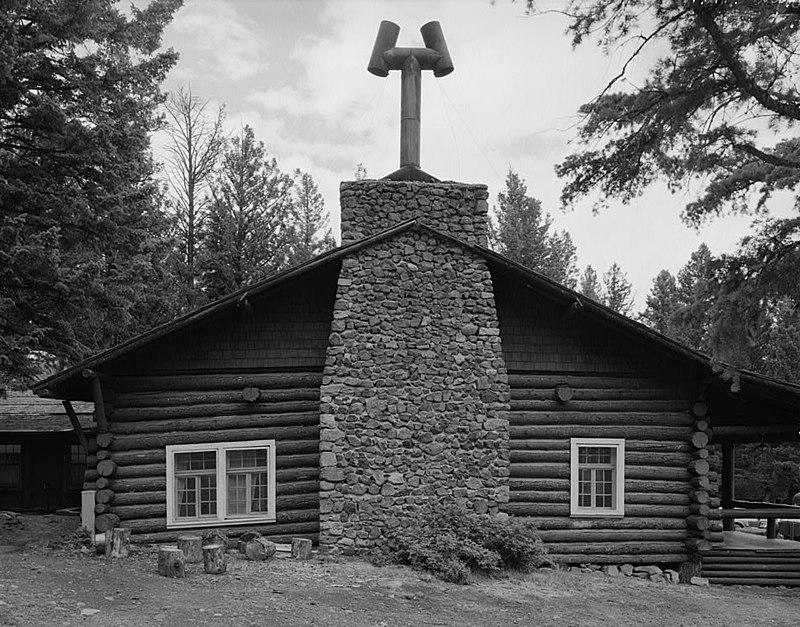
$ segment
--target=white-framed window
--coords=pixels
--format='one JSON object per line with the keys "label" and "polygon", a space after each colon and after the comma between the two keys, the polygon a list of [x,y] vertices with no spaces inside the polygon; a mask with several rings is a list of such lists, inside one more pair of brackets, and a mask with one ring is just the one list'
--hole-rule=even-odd
{"label": "white-framed window", "polygon": [[275,440],[260,440],[206,444],[172,445],[166,447],[167,471],[167,528],[184,528],[219,525],[246,524],[275,521]]}
{"label": "white-framed window", "polygon": [[571,516],[604,517],[620,517],[624,515],[624,469],[625,447],[624,439],[590,438],[571,438],[570,475],[571,479],[570,508]]}

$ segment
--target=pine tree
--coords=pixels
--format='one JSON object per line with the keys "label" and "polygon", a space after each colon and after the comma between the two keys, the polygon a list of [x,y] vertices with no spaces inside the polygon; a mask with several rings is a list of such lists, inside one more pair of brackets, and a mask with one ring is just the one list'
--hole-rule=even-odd
{"label": "pine tree", "polygon": [[42,374],[38,367],[42,360],[61,365],[117,342],[172,315],[174,302],[164,266],[171,252],[167,235],[170,226],[163,213],[150,152],[149,133],[159,127],[160,84],[178,57],[173,51],[158,52],[161,34],[180,4],[179,0],[154,0],[145,9],[132,8],[128,18],[109,1],[15,0],[0,8],[0,250],[0,379],[22,380]]}
{"label": "pine tree", "polygon": [[306,261],[336,246],[330,227],[328,226],[329,218],[324,208],[324,200],[310,174],[296,170],[294,175],[291,234],[291,247],[290,260],[291,264],[298,264]]}
{"label": "pine tree", "polygon": [[633,303],[631,295],[632,287],[625,274],[616,262],[615,262],[603,276],[604,294],[604,304],[615,311],[624,315],[628,315],[632,312]]}
{"label": "pine tree", "polygon": [[690,260],[677,274],[677,301],[680,305],[674,315],[674,337],[693,348],[706,352],[711,350],[709,334],[714,322],[713,312],[720,286],[716,277],[715,262],[708,247],[703,243],[691,255]]}
{"label": "pine tree", "polygon": [[550,215],[542,210],[541,203],[536,199],[528,195],[525,181],[512,170],[508,170],[505,191],[498,193],[498,204],[495,210],[497,225],[490,224],[490,237],[492,245],[497,251],[515,261],[539,272],[569,287],[575,287],[577,280],[577,261],[576,250],[570,235],[565,231],[551,233],[552,219]]}
{"label": "pine tree", "polygon": [[224,152],[219,171],[211,186],[211,201],[201,243],[200,262],[203,290],[211,300],[222,297],[249,283],[265,277],[286,267],[290,256],[291,229],[290,225],[292,178],[280,171],[276,159],[268,157],[263,142],[257,142],[251,127],[245,126],[240,136],[232,139]]}
{"label": "pine tree", "polygon": [[646,300],[646,308],[642,315],[643,322],[652,328],[670,337],[675,337],[675,314],[681,305],[678,296],[678,287],[675,277],[667,270],[662,270],[654,280],[652,289]]}
{"label": "pine tree", "polygon": [[579,284],[579,292],[585,296],[597,302],[603,302],[602,286],[601,285],[597,274],[591,265],[588,265],[581,276]]}

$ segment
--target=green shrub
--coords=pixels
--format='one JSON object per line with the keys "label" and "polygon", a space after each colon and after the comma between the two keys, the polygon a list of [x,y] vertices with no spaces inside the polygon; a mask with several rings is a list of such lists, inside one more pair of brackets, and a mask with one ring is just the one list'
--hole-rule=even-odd
{"label": "green shrub", "polygon": [[454,505],[437,505],[424,507],[409,524],[395,528],[387,536],[377,559],[378,563],[399,563],[430,572],[444,580],[457,583],[468,583],[474,573],[493,574],[507,569],[528,572],[540,566],[551,563],[546,555],[546,551],[534,527],[520,519],[501,519],[488,515],[479,515]]}

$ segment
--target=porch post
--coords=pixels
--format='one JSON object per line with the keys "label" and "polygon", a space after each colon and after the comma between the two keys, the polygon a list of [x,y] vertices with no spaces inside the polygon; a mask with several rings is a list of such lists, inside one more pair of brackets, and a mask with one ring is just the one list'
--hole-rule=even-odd
{"label": "porch post", "polygon": [[[723,509],[729,509],[733,507],[732,503],[735,497],[735,481],[734,476],[735,444],[730,441],[724,441],[721,446],[722,452],[721,497],[721,504]],[[734,519],[726,517],[723,521],[723,529],[726,531],[733,531],[735,527]]]}

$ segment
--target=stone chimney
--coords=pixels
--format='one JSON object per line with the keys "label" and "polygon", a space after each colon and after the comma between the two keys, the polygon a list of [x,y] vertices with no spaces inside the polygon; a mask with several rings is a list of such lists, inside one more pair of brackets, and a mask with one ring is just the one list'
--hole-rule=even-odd
{"label": "stone chimney", "polygon": [[[355,251],[342,260],[321,392],[320,421],[320,546],[347,554],[367,551],[380,543],[388,531],[411,521],[417,510],[431,502],[453,502],[480,513],[496,513],[508,499],[509,452],[508,433],[509,388],[502,353],[491,276],[484,258],[465,247],[415,224],[406,229]],[[487,244],[487,190],[483,185],[378,180],[341,183],[343,244],[351,243],[414,218],[435,229],[471,244]]]}
{"label": "stone chimney", "polygon": [[340,188],[342,245],[349,244],[382,231],[410,219],[419,218],[430,227],[458,238],[470,244],[488,245],[488,192],[486,186],[451,182],[427,182],[376,180],[342,182]]}

